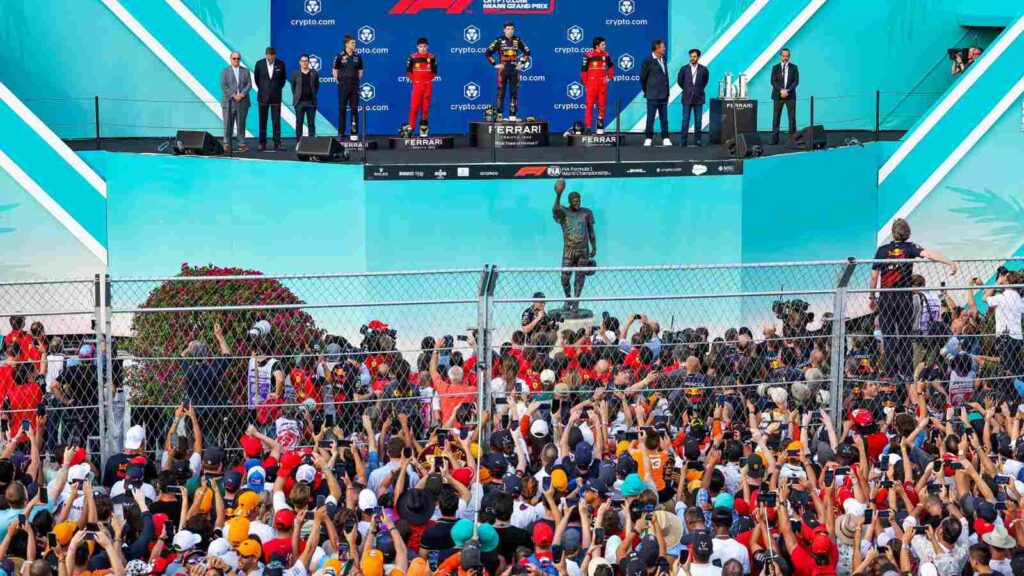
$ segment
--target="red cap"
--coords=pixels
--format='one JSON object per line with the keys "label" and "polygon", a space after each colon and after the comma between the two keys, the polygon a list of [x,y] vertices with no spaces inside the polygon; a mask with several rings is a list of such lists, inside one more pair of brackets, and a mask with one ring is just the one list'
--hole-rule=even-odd
{"label": "red cap", "polygon": [[749,503],[741,498],[739,498],[734,500],[734,509],[736,513],[742,516],[748,516],[750,513],[750,507]]}
{"label": "red cap", "polygon": [[239,441],[241,445],[246,458],[250,458],[259,457],[263,451],[262,443],[256,438],[247,434],[241,436]]}
{"label": "red cap", "polygon": [[382,322],[378,320],[373,320],[368,323],[367,327],[372,330],[384,330],[388,329],[388,324]]}
{"label": "red cap", "polygon": [[992,532],[995,528],[995,524],[986,521],[980,518],[976,518],[973,524],[973,529],[977,534],[979,538],[990,532]]}
{"label": "red cap", "polygon": [[301,455],[296,451],[291,450],[283,453],[281,456],[279,469],[291,470],[298,467],[301,463]]}
{"label": "red cap", "polygon": [[551,526],[545,522],[537,522],[534,526],[532,533],[532,540],[538,545],[545,548],[550,546],[553,540],[554,532]]}
{"label": "red cap", "polygon": [[145,456],[135,456],[129,460],[129,464],[134,465],[144,466],[147,464],[147,460]]}
{"label": "red cap", "polygon": [[856,409],[851,412],[851,417],[855,424],[862,426],[868,426],[874,423],[874,418],[871,412],[865,409]]}
{"label": "red cap", "polygon": [[825,555],[830,553],[832,548],[832,542],[830,537],[825,533],[819,533],[813,538],[811,545],[811,553],[817,555]]}
{"label": "red cap", "polygon": [[269,399],[264,403],[257,407],[257,422],[261,424],[266,424],[275,420],[281,415],[281,408],[282,400],[273,400]]}
{"label": "red cap", "polygon": [[289,509],[283,509],[274,514],[274,527],[278,529],[291,529],[295,522],[295,513]]}
{"label": "red cap", "polygon": [[83,448],[79,448],[73,452],[70,459],[69,466],[73,466],[85,462],[88,456],[86,450]]}

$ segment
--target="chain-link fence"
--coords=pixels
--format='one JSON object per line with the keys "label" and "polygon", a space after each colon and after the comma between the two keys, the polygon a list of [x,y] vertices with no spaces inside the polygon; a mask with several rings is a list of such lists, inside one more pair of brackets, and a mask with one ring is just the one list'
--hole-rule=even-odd
{"label": "chain-link fence", "polygon": [[[1020,300],[1015,289],[1024,261],[963,261],[957,268],[926,261],[850,261],[758,265],[575,269],[482,269],[347,275],[267,276],[241,269],[189,268],[171,278],[111,279],[0,285],[0,301],[26,335],[10,337],[37,353],[48,342],[46,367],[38,356],[8,358],[10,365],[27,364],[42,372],[47,445],[87,440],[91,451],[108,454],[122,449],[124,432],[133,423],[145,426],[147,449],[156,450],[194,434],[180,417],[182,409],[194,410],[204,445],[233,448],[250,424],[287,446],[309,445],[326,426],[340,436],[391,428],[427,440],[435,427],[470,430],[487,413],[496,427],[532,411],[546,421],[587,418],[587,408],[607,409],[612,431],[664,419],[674,425],[715,418],[745,422],[752,410],[765,426],[794,414],[832,414],[837,425],[855,408],[866,408],[882,419],[919,403],[938,413],[970,402],[1015,404],[1024,390]],[[8,394],[10,411],[33,415],[22,395]]]}

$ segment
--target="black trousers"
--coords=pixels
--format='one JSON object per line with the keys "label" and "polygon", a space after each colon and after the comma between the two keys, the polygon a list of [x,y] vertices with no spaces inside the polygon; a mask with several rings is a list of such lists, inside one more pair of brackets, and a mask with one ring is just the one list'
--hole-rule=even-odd
{"label": "black trousers", "polygon": [[647,112],[645,130],[645,138],[649,139],[653,138],[654,120],[656,113],[660,120],[660,128],[662,139],[669,137],[669,129],[667,113],[668,99],[665,99],[650,99],[646,100],[647,108]]}
{"label": "black trousers", "polygon": [[300,141],[303,136],[303,124],[305,119],[307,120],[308,130],[308,134],[311,138],[316,136],[315,118],[316,118],[316,106],[311,102],[301,102],[295,106],[296,118],[296,136]]}
{"label": "black trousers", "polygon": [[267,125],[268,113],[272,121],[273,140],[275,146],[280,146],[281,142],[281,103],[271,104],[265,104],[261,103],[258,105],[259,111],[259,144],[265,146],[267,141],[267,133],[266,129]]}
{"label": "black trousers", "polygon": [[508,89],[509,95],[509,115],[513,116],[517,115],[518,109],[518,94],[520,78],[520,72],[513,66],[506,65],[497,71],[497,81],[498,87],[496,109],[499,115],[503,114],[506,88]]}
{"label": "black trousers", "polygon": [[879,295],[877,303],[879,325],[883,338],[886,377],[890,379],[909,383],[913,374],[913,338],[915,323],[912,294],[908,292],[887,292]]}
{"label": "black trousers", "polygon": [[351,111],[351,135],[358,135],[359,130],[358,123],[358,112],[359,90],[358,82],[346,81],[339,82],[339,113],[338,136],[343,135],[346,127],[346,113],[347,109]]}
{"label": "black trousers", "polygon": [[789,98],[784,100],[778,99],[773,100],[773,115],[771,144],[779,144],[779,132],[782,109],[784,105],[787,111],[788,125],[788,133],[790,136],[796,132],[796,103],[794,98]]}

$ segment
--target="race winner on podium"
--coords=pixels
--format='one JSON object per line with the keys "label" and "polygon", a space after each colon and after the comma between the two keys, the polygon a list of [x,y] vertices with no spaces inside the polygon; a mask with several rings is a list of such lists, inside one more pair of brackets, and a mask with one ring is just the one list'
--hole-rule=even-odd
{"label": "race winner on podium", "polygon": [[[516,121],[518,110],[518,91],[521,71],[524,65],[530,58],[530,51],[526,44],[515,33],[514,23],[507,21],[504,25],[504,34],[493,41],[484,52],[491,65],[497,70],[497,82],[498,90],[496,107],[498,118],[502,118],[506,88],[509,93],[509,121]],[[498,59],[494,59],[497,53]]]}

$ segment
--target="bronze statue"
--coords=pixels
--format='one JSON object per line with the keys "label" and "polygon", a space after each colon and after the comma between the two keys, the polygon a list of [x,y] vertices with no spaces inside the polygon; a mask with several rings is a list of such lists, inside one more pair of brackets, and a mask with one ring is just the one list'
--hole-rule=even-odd
{"label": "bronze statue", "polygon": [[[561,225],[563,236],[563,248],[562,267],[594,267],[593,259],[597,252],[597,246],[593,213],[589,209],[581,207],[581,195],[575,191],[569,193],[569,207],[563,207],[560,202],[566,186],[565,180],[560,178],[556,182],[554,186],[556,197],[553,209],[553,219]],[[579,298],[582,294],[586,274],[582,271],[576,271],[574,282],[569,283],[573,273],[565,270],[561,275],[561,281],[565,298]],[[566,302],[564,311],[580,311],[578,302]]]}

